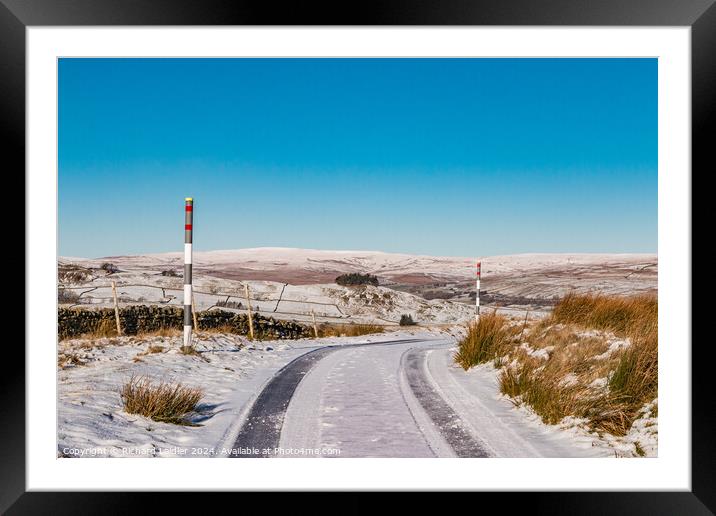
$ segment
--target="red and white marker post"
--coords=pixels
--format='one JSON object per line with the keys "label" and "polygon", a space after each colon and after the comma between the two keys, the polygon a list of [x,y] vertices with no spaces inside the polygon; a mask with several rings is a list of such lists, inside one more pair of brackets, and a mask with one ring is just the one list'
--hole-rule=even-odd
{"label": "red and white marker post", "polygon": [[479,260],[476,264],[476,298],[475,315],[475,319],[476,323],[479,322],[480,310],[480,292],[481,270],[481,263]]}
{"label": "red and white marker post", "polygon": [[185,200],[185,233],[184,256],[184,323],[183,344],[185,348],[191,346],[192,334],[192,262],[193,224],[193,198],[187,197]]}

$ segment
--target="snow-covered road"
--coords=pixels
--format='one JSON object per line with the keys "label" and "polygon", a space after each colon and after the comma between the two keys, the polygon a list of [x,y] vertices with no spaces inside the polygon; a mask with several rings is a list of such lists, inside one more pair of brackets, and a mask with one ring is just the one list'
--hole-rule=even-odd
{"label": "snow-covered road", "polygon": [[391,343],[349,347],[336,350],[318,363],[301,382],[288,408],[280,441],[280,449],[319,449],[325,455],[332,456],[328,450],[339,450],[339,457],[432,457],[437,455],[437,445],[425,436],[406,402],[401,380],[401,356],[414,346],[425,345],[426,341],[397,341]]}
{"label": "snow-covered road", "polygon": [[528,417],[500,395],[496,383],[496,373],[488,368],[476,368],[466,374],[451,361],[455,343],[452,339],[417,338],[367,344],[323,347],[299,357],[279,371],[266,385],[256,399],[244,420],[233,445],[238,457],[496,457],[590,457],[610,455],[609,451],[594,445],[589,438],[570,435]]}

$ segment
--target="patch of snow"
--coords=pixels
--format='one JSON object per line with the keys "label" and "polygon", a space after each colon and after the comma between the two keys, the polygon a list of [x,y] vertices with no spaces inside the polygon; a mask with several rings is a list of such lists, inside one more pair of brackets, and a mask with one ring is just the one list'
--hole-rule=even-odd
{"label": "patch of snow", "polygon": [[658,453],[658,418],[651,416],[657,405],[657,400],[652,401],[640,409],[640,415],[633,423],[626,436],[617,436],[606,433],[598,434],[590,430],[586,419],[567,416],[560,422],[559,427],[574,434],[592,435],[599,446],[611,450],[612,455],[616,457],[656,457]]}
{"label": "patch of snow", "polygon": [[528,343],[524,342],[520,345],[520,348],[524,349],[527,354],[535,358],[542,359],[547,359],[550,357],[550,353],[554,350],[554,346],[549,346],[542,348],[537,349],[533,349]]}
{"label": "patch of snow", "polygon": [[601,330],[591,329],[581,330],[576,332],[575,334],[580,337],[584,339],[591,338],[600,338],[604,336],[605,332]]}
{"label": "patch of snow", "polygon": [[609,348],[603,353],[594,357],[595,360],[603,360],[609,358],[613,354],[619,350],[625,348],[629,347],[631,344],[631,340],[628,338],[624,339],[612,338],[608,342]]}
{"label": "patch of snow", "polygon": [[569,373],[563,377],[559,383],[560,386],[567,387],[575,385],[578,383],[578,378],[575,374],[571,373]]}
{"label": "patch of snow", "polygon": [[593,381],[589,384],[589,388],[593,389],[598,390],[606,388],[606,387],[608,383],[608,379],[605,377],[601,377],[603,378],[598,378]]}

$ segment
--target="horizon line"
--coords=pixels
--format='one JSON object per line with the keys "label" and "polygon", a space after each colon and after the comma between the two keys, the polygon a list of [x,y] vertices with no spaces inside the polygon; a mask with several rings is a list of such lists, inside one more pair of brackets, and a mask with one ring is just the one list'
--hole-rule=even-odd
{"label": "horizon line", "polygon": [[[195,250],[195,254],[249,251],[301,251],[333,253],[357,253],[395,255],[404,255],[420,257],[470,259],[492,257],[550,255],[575,256],[604,255],[616,256],[621,255],[639,255],[658,256],[658,252],[606,252],[602,251],[586,252],[523,252],[488,255],[461,256],[453,255],[435,255],[420,253],[394,252],[375,250],[345,249],[324,249],[277,246],[262,246],[258,247],[200,250]],[[183,250],[157,252],[107,255],[94,257],[57,255],[57,259],[71,259],[75,258],[87,260],[97,260],[109,258],[148,256],[175,254],[183,255]]]}

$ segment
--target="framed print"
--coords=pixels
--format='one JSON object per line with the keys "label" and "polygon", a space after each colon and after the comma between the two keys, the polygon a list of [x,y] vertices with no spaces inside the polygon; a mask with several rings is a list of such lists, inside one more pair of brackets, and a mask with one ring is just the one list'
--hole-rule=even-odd
{"label": "framed print", "polygon": [[2,507],[7,513],[97,511],[111,499],[130,510],[117,491],[476,491],[519,491],[524,505],[550,512],[710,513],[713,509],[713,429],[704,348],[692,345],[692,171],[708,167],[713,129],[713,56],[716,10],[710,2],[643,4],[605,3],[596,11],[576,2],[512,5],[458,1],[416,8],[390,3],[346,17],[328,10],[273,12],[246,4],[180,2],[124,5],[114,2],[2,2],[3,110],[13,171],[24,169],[26,200],[26,352],[2,380],[8,424],[3,426]]}

